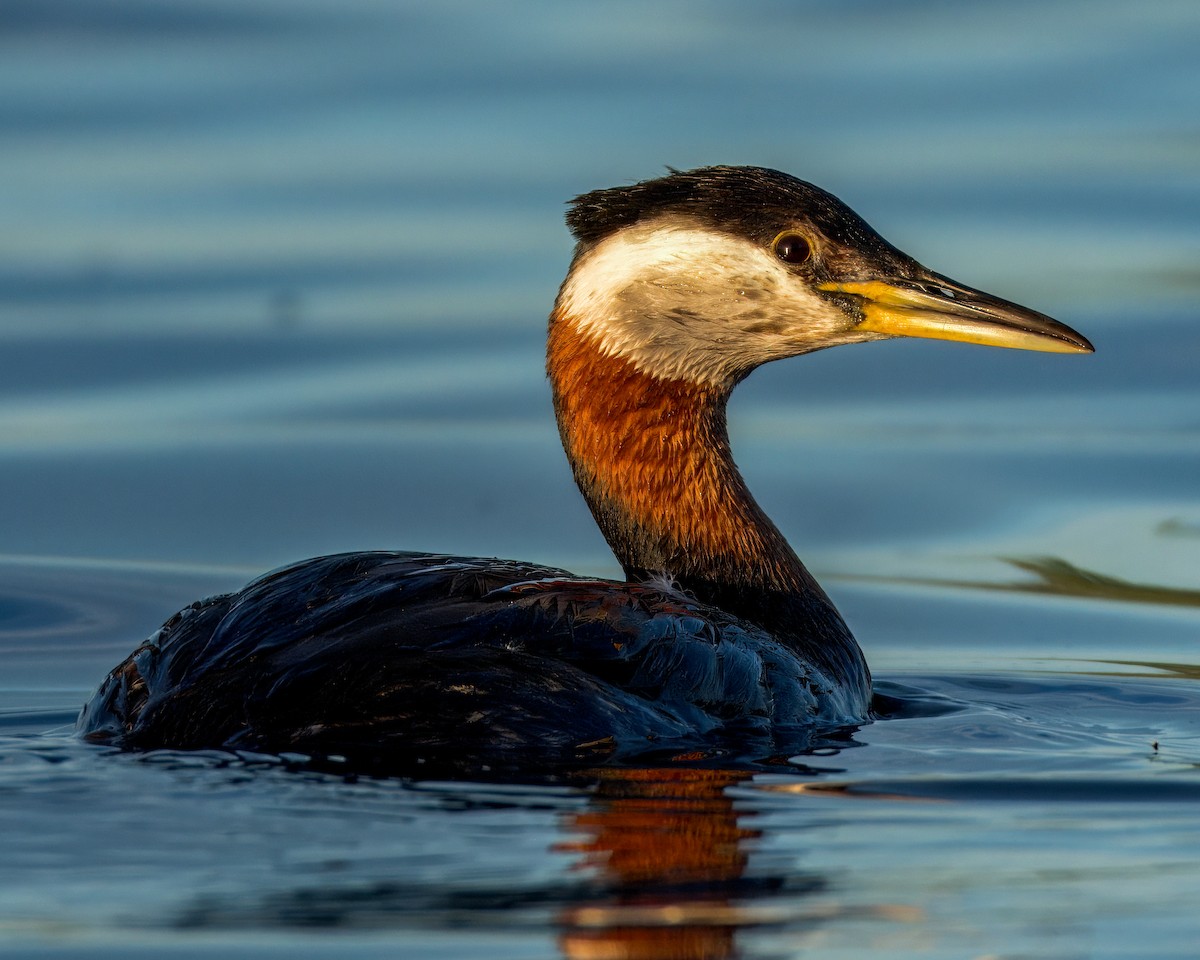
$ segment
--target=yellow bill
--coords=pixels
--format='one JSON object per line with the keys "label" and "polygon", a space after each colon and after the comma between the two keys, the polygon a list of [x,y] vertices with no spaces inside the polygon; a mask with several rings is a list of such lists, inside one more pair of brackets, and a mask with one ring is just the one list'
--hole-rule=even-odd
{"label": "yellow bill", "polygon": [[820,285],[822,290],[861,297],[862,319],[857,328],[889,336],[930,338],[1010,348],[1063,353],[1091,353],[1094,349],[1088,340],[1069,327],[1037,312],[932,274],[929,279],[900,284],[879,280],[832,282]]}

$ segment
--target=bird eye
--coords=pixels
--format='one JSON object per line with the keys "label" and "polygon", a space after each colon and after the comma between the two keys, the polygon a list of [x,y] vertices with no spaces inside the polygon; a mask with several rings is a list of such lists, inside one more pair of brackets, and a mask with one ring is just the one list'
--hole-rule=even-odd
{"label": "bird eye", "polygon": [[794,265],[802,264],[812,257],[812,247],[808,240],[800,234],[785,231],[777,236],[773,242],[772,248],[776,256],[783,262]]}

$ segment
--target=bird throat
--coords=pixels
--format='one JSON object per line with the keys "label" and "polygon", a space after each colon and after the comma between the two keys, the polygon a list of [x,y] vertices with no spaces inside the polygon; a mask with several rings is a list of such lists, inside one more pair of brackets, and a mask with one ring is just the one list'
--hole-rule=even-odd
{"label": "bird throat", "polygon": [[577,483],[609,545],[631,581],[667,576],[699,599],[745,617],[747,603],[766,594],[804,595],[830,603],[783,537],[751,496],[731,456],[725,410],[729,390],[711,385],[656,377],[623,357],[606,353],[595,338],[583,333],[572,317],[557,311],[551,318],[548,343],[548,366],[560,434]]}

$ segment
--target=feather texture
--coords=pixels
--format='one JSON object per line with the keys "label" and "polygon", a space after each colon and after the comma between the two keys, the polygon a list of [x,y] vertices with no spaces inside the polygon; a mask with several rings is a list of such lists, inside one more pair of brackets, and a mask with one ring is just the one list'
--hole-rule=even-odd
{"label": "feather texture", "polygon": [[130,748],[212,748],[349,757],[373,766],[404,768],[414,763],[523,766],[531,762],[589,763],[661,752],[723,747],[763,754],[801,750],[814,726],[851,722],[825,694],[835,685],[761,628],[658,585],[578,579],[561,570],[525,563],[409,553],[351,553],[309,560],[269,573],[238,592],[203,600],[180,611],[108,676],[80,717],[86,740]]}

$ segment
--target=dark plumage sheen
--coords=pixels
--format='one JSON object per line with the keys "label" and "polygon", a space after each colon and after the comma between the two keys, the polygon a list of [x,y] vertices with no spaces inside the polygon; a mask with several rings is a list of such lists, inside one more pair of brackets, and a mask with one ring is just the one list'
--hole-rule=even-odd
{"label": "dark plumage sheen", "polygon": [[579,579],[562,570],[525,563],[396,552],[344,554],[305,561],[266,575],[241,591],[200,601],[179,612],[110,675],[79,718],[87,739],[136,749],[221,747],[236,750],[348,757],[357,767],[386,768],[558,765],[637,756],[656,751],[723,747],[763,755],[800,750],[807,742],[819,693],[807,683],[805,664],[759,627],[655,586]]}

